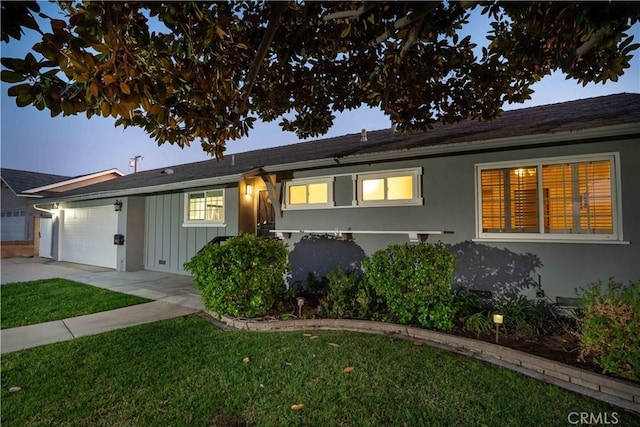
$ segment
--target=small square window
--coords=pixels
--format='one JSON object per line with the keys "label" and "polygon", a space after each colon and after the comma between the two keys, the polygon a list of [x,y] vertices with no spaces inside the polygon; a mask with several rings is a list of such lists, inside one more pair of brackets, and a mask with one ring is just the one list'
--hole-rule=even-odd
{"label": "small square window", "polygon": [[224,190],[219,189],[217,190],[212,190],[187,193],[185,196],[185,221],[183,225],[187,226],[192,225],[218,225],[224,223]]}

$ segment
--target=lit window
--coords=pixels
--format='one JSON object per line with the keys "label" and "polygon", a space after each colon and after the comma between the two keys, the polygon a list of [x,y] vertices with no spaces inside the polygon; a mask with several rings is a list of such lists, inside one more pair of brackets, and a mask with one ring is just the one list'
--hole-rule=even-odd
{"label": "lit window", "polygon": [[322,178],[304,179],[294,180],[286,184],[286,200],[285,209],[304,209],[330,207],[333,206],[333,178],[328,178],[324,177]]}
{"label": "lit window", "polygon": [[185,221],[184,225],[211,225],[222,224],[224,220],[224,189],[193,192],[185,194]]}
{"label": "lit window", "polygon": [[583,156],[566,159],[562,158],[540,160],[520,164],[490,165],[478,165],[480,191],[479,204],[480,237],[515,237],[525,235],[536,237],[604,239],[617,239],[617,209],[615,173],[616,155],[602,156]]}
{"label": "lit window", "polygon": [[362,174],[357,176],[357,195],[355,203],[359,205],[374,205],[385,206],[415,204],[422,204],[422,199],[420,196],[420,186],[421,168],[416,169]]}

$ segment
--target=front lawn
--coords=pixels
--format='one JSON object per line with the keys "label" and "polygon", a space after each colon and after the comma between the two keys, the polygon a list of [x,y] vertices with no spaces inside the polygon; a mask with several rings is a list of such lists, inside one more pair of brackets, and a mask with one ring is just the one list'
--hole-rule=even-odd
{"label": "front lawn", "polygon": [[[2,362],[1,425],[39,426],[44,425],[140,426],[153,425],[191,426],[289,426],[474,425],[530,426],[535,425],[569,425],[568,414],[580,412],[617,414],[620,426],[639,422],[631,413],[485,363],[467,357],[385,336],[323,331],[280,333],[259,333],[219,330],[199,316],[183,318],[153,323],[3,355]],[[20,391],[10,392],[12,386],[22,387]],[[298,410],[291,409],[296,404],[305,405]]]}
{"label": "front lawn", "polygon": [[1,298],[0,328],[4,329],[57,320],[114,309],[151,301],[144,298],[111,291],[64,279],[55,278],[25,282],[13,283],[4,285],[0,288]]}

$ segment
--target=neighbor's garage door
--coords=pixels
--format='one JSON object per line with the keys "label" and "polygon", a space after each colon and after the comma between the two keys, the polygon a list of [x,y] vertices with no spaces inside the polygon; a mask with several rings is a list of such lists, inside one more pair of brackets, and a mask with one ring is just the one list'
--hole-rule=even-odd
{"label": "neighbor's garage door", "polygon": [[61,238],[61,260],[65,261],[112,268],[116,268],[117,247],[113,242],[113,237],[117,232],[117,214],[112,206],[100,207],[69,209],[65,209],[62,223]]}

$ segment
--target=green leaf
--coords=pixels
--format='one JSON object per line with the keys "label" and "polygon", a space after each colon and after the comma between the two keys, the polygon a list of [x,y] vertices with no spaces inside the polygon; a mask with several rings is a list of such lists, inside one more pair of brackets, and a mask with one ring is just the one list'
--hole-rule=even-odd
{"label": "green leaf", "polygon": [[2,70],[1,73],[0,79],[5,82],[12,83],[17,83],[26,80],[26,78],[23,74],[12,71]]}

